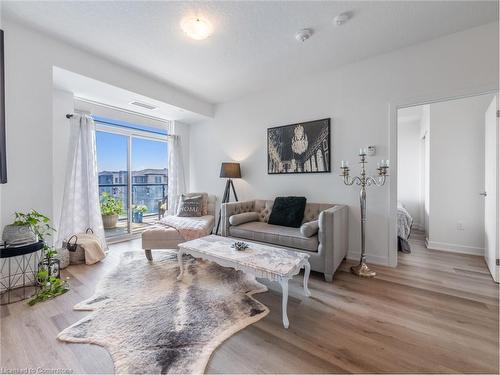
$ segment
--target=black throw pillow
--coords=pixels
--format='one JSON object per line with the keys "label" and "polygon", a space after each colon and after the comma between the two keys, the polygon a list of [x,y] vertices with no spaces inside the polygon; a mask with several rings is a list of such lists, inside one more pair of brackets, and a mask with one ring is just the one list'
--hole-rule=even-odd
{"label": "black throw pillow", "polygon": [[274,202],[272,210],[268,222],[270,224],[299,228],[301,225],[303,220],[306,203],[306,197],[292,197],[277,197]]}

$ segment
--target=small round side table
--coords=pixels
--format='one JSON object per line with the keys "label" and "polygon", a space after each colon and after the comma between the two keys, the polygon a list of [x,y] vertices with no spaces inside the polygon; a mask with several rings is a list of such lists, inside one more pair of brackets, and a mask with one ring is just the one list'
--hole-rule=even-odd
{"label": "small round side table", "polygon": [[38,265],[43,255],[44,241],[36,242],[38,243],[15,247],[10,247],[3,244],[0,245],[0,304],[3,305],[23,300],[32,296],[38,287],[37,277],[38,269]]}

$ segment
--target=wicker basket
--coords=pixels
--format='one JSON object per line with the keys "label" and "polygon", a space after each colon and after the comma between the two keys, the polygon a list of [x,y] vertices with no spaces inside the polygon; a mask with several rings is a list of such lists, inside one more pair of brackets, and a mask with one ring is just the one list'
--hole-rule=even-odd
{"label": "wicker basket", "polygon": [[60,269],[63,269],[67,267],[70,263],[70,254],[68,250],[65,247],[57,249],[58,257],[60,260]]}
{"label": "wicker basket", "polygon": [[85,263],[85,253],[84,249],[80,246],[78,244],[76,251],[72,252],[69,252],[69,258],[70,264],[80,264]]}

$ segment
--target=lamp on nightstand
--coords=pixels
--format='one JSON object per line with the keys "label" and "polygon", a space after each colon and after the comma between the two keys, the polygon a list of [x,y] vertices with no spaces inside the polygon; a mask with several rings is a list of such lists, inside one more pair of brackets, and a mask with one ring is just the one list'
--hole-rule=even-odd
{"label": "lamp on nightstand", "polygon": [[[230,201],[230,191],[231,189],[237,202],[238,198],[234,186],[232,179],[235,178],[241,178],[241,172],[239,163],[227,162],[223,162],[221,166],[220,174],[220,178],[225,178],[227,179],[224,192],[222,197],[221,204],[226,203]],[[218,234],[221,218],[221,210],[220,208],[219,213],[218,221],[215,234]]]}

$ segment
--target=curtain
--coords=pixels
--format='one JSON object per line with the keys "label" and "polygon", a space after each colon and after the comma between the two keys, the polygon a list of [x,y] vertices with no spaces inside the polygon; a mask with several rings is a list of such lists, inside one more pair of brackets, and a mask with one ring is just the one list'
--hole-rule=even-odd
{"label": "curtain", "polygon": [[87,228],[91,228],[100,240],[104,248],[107,248],[100,209],[96,152],[95,125],[91,116],[74,114],[71,120],[70,141],[70,146],[68,154],[68,162],[61,215],[58,231],[58,241],[56,245],[60,246],[62,241],[74,234],[85,232]]}
{"label": "curtain", "polygon": [[168,212],[169,215],[175,215],[177,212],[178,201],[181,194],[185,192],[185,183],[184,170],[182,158],[181,138],[177,135],[169,135],[168,154]]}

